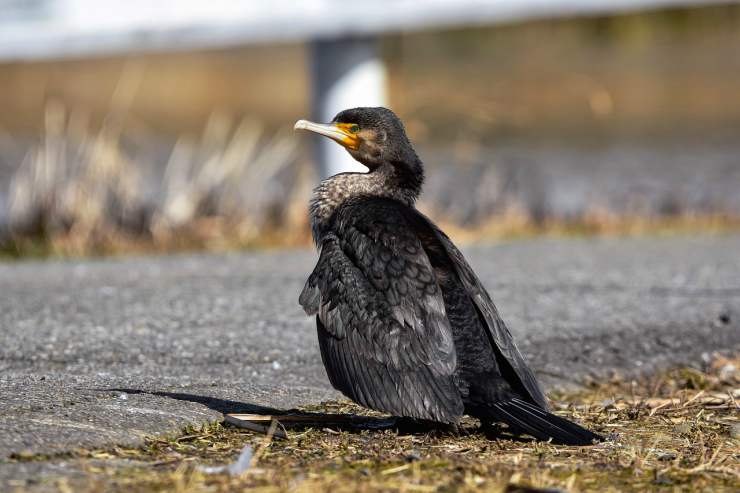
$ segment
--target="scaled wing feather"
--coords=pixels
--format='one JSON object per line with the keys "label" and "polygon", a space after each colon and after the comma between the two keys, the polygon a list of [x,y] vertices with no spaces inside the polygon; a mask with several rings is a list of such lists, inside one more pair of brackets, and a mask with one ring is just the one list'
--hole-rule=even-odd
{"label": "scaled wing feather", "polygon": [[397,415],[455,423],[463,412],[463,404],[453,379],[456,366],[454,343],[441,292],[435,280],[432,268],[419,240],[405,222],[403,214],[396,209],[399,205],[389,201],[358,211],[346,206],[337,228],[321,240],[319,260],[300,297],[300,302],[308,314],[316,314],[321,352],[330,380],[335,387],[360,404]]}

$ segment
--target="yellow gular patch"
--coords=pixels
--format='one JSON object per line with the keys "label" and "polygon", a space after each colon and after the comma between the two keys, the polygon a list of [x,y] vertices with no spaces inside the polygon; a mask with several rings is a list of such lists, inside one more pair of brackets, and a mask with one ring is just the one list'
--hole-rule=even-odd
{"label": "yellow gular patch", "polygon": [[359,134],[359,126],[355,124],[351,123],[337,123],[335,127],[343,133],[343,138],[338,142],[348,148],[354,150],[358,150],[360,142]]}

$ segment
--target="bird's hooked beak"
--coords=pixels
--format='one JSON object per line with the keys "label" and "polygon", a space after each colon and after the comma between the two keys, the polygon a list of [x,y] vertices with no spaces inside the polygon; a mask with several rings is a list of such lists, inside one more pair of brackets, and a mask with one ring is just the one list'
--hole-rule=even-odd
{"label": "bird's hooked beak", "polygon": [[319,134],[330,138],[346,148],[356,151],[359,147],[360,141],[357,133],[359,129],[357,125],[345,123],[338,123],[322,124],[304,120],[298,120],[294,126],[294,130],[305,130]]}

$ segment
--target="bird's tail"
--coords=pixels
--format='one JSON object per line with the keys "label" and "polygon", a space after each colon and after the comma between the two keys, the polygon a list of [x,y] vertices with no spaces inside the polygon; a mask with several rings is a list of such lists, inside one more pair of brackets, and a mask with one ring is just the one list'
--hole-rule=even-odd
{"label": "bird's tail", "polygon": [[603,437],[584,428],[570,421],[550,413],[530,403],[515,398],[510,400],[494,404],[487,409],[491,417],[510,425],[513,429],[526,433],[540,440],[550,440],[554,443],[566,445],[590,445],[597,441],[602,441]]}

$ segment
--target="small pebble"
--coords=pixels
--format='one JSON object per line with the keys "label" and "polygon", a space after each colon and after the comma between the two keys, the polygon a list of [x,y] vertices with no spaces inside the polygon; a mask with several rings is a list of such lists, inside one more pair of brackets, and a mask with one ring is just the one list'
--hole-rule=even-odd
{"label": "small pebble", "polygon": [[674,429],[675,432],[681,434],[688,434],[692,431],[692,427],[690,423],[682,423],[675,426]]}
{"label": "small pebble", "polygon": [[676,459],[677,455],[675,452],[662,452],[657,455],[658,460],[663,461],[670,461]]}
{"label": "small pebble", "polygon": [[673,483],[670,479],[665,477],[666,476],[661,475],[656,478],[653,482],[654,484],[664,486],[668,486],[673,484]]}
{"label": "small pebble", "polygon": [[601,406],[605,408],[605,409],[608,408],[614,407],[615,402],[616,403],[615,399],[609,398],[610,399],[606,399],[601,402]]}
{"label": "small pebble", "polygon": [[274,361],[273,360],[272,365],[273,370],[279,370],[281,369],[281,365],[278,361]]}
{"label": "small pebble", "polygon": [[24,449],[17,453],[16,456],[21,459],[25,460],[29,460],[33,458],[36,454],[32,451],[27,449]]}
{"label": "small pebble", "polygon": [[121,393],[118,397],[119,400],[123,400],[124,401],[128,400],[128,395],[124,393]]}
{"label": "small pebble", "polygon": [[417,450],[411,450],[406,454],[405,459],[408,462],[412,462],[417,461],[421,459],[421,453]]}
{"label": "small pebble", "polygon": [[729,363],[722,366],[719,371],[719,379],[722,381],[729,381],[734,378],[737,374],[738,369],[733,363]]}
{"label": "small pebble", "polygon": [[729,433],[732,438],[736,439],[740,439],[740,423],[737,423],[730,426],[730,428]]}

